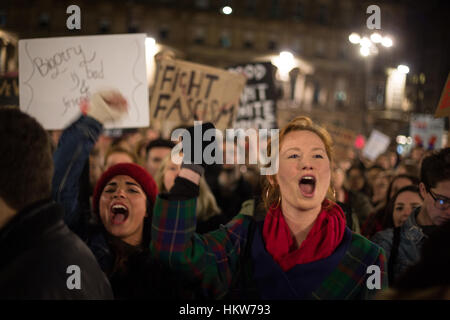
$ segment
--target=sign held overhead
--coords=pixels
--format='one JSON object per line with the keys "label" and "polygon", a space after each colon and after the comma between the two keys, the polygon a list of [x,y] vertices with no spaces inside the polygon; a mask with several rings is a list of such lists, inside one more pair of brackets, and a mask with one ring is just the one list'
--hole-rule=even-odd
{"label": "sign held overhead", "polygon": [[128,116],[105,127],[110,128],[143,127],[149,126],[148,103],[148,90],[146,77],[145,56],[145,34],[131,34],[129,35],[110,35],[32,39],[19,41],[19,76],[20,106],[21,110],[33,116],[47,129],[63,129],[80,113],[79,106],[81,100],[89,98],[95,91],[107,88],[117,88],[126,97],[129,107]]}
{"label": "sign held overhead", "polygon": [[150,109],[152,121],[170,121],[178,123],[191,124],[195,121],[210,121],[219,129],[232,128],[237,112],[239,98],[246,81],[245,77],[220,69],[170,58],[161,58],[158,63],[158,69],[154,89],[151,96]]}

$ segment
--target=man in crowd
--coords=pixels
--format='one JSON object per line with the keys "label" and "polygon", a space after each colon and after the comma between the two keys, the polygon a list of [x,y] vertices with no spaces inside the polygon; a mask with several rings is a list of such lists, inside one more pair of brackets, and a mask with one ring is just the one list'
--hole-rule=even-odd
{"label": "man in crowd", "polygon": [[53,171],[53,163],[49,136],[36,120],[16,109],[0,109],[0,182],[0,299],[112,299],[112,292],[108,281],[90,250],[63,222],[63,210],[61,206],[51,201],[51,186]]}
{"label": "man in crowd", "polygon": [[151,141],[147,146],[146,151],[146,158],[145,167],[150,174],[154,177],[156,173],[161,165],[162,161],[165,157],[171,153],[171,149],[176,145],[172,141],[168,140],[160,139]]}
{"label": "man in crowd", "polygon": [[437,227],[450,220],[450,148],[445,148],[426,157],[422,162],[419,187],[421,195],[424,200],[423,205],[415,210],[409,217],[407,221],[400,227],[393,229],[389,229],[378,232],[371,240],[383,247],[386,253],[389,268],[388,273],[390,280],[390,285],[395,284],[395,279],[399,276],[410,266],[416,263],[420,258],[420,253],[423,243]]}

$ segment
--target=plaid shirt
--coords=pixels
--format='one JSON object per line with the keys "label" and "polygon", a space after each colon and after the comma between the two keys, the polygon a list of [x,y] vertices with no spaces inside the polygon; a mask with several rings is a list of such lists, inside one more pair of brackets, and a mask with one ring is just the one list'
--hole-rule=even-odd
{"label": "plaid shirt", "polygon": [[[226,225],[215,231],[202,235],[195,233],[196,225],[196,198],[184,201],[168,201],[158,197],[154,209],[151,232],[152,236],[151,249],[154,257],[169,268],[183,274],[189,279],[198,283],[202,289],[204,295],[210,298],[223,298],[227,293],[239,266],[240,256],[245,247],[248,230],[253,218],[249,216],[245,209]],[[353,234],[352,242],[344,257],[337,267],[311,295],[310,299],[363,299],[370,298],[378,290],[370,290],[366,288],[367,270],[368,265],[376,265],[380,267],[381,275],[381,285],[384,289],[387,283],[385,258],[382,249],[361,236]]]}

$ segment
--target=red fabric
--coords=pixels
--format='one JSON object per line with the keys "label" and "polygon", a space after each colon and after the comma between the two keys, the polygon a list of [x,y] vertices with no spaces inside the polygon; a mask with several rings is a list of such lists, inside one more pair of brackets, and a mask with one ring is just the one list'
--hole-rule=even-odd
{"label": "red fabric", "polygon": [[341,208],[335,203],[325,200],[322,205],[322,209],[307,236],[298,249],[295,240],[285,220],[280,207],[271,207],[264,221],[263,233],[266,249],[285,272],[289,270],[296,265],[316,261],[330,256],[342,240],[344,233],[346,223],[345,216]]}
{"label": "red fabric", "polygon": [[98,213],[98,205],[101,194],[104,188],[109,181],[114,177],[118,175],[125,175],[131,177],[138,182],[147,196],[151,201],[154,205],[158,191],[157,186],[152,176],[142,167],[136,164],[132,163],[119,163],[111,167],[102,174],[97,183],[94,190],[93,195],[93,210]]}

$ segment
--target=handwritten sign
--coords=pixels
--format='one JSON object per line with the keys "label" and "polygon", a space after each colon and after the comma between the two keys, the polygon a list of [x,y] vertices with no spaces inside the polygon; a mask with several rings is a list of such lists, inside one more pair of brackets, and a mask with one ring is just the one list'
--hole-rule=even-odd
{"label": "handwritten sign", "polygon": [[427,149],[428,150],[440,149],[443,145],[442,140],[444,134],[445,124],[444,119],[435,119],[433,115],[427,114],[412,114],[410,122],[410,135],[413,139],[412,147],[419,146]]}
{"label": "handwritten sign", "polygon": [[144,127],[149,125],[148,100],[148,90],[146,76],[145,53],[145,34],[132,34],[128,35],[110,35],[19,40],[19,52],[20,108],[25,112],[33,116],[47,129],[63,129],[80,114],[79,105],[81,100],[87,98],[97,90],[112,88],[117,88],[123,93],[129,104],[128,116],[114,123],[105,126],[109,128]]}
{"label": "handwritten sign", "polygon": [[363,150],[363,156],[372,161],[373,161],[381,154],[386,151],[389,146],[390,142],[390,137],[381,132],[377,130],[372,130],[371,134],[368,141]]}
{"label": "handwritten sign", "polygon": [[243,92],[240,98],[240,103],[234,128],[246,129],[251,128],[258,129],[265,128],[269,129],[273,128],[277,128],[276,115],[276,97],[274,80],[273,75],[273,70],[274,66],[269,62],[260,62],[256,63],[248,63],[235,66],[228,68],[229,71],[243,74],[247,77],[247,82]]}
{"label": "handwritten sign", "polygon": [[159,61],[154,90],[151,97],[150,108],[152,120],[161,121],[168,120],[177,123],[191,123],[195,120],[210,121],[219,129],[232,128],[236,116],[239,98],[246,81],[245,77],[220,69],[184,61],[168,58],[164,58]]}

